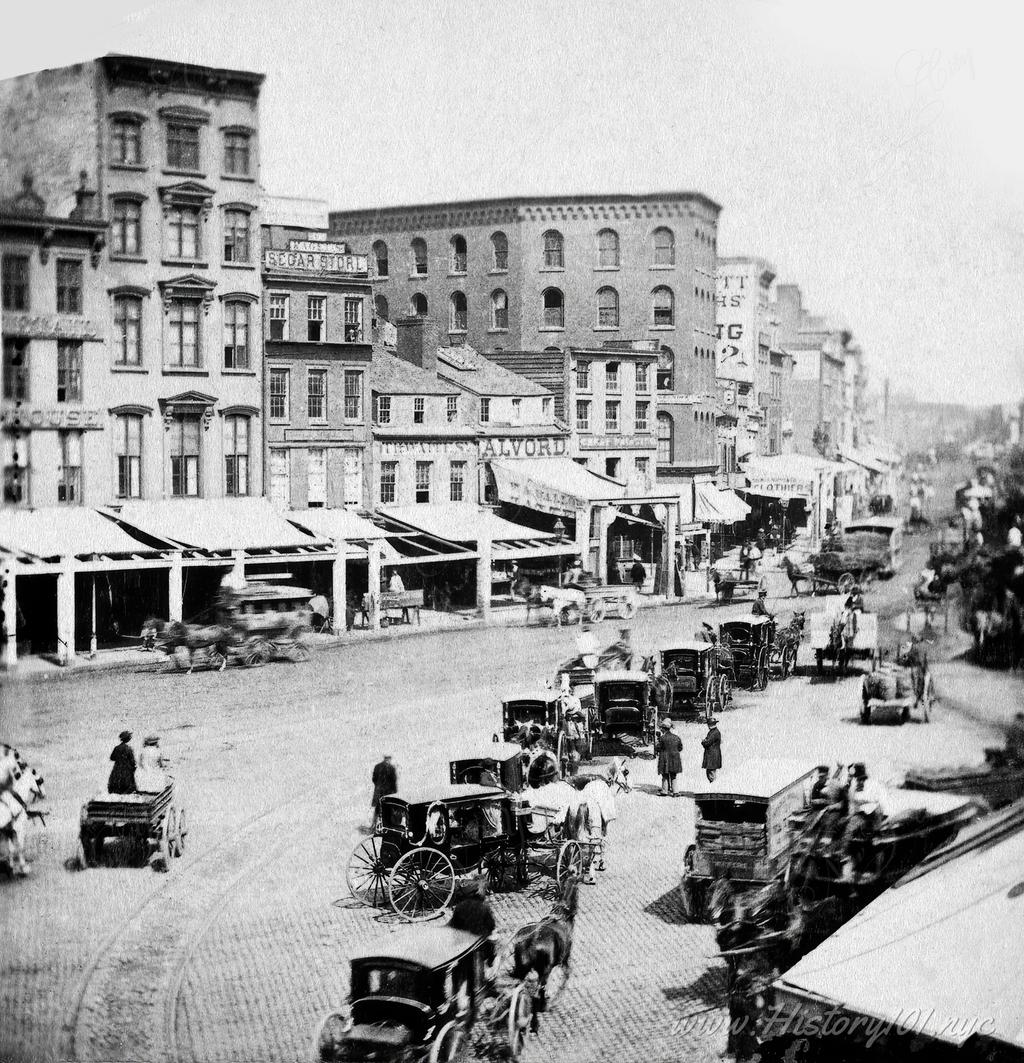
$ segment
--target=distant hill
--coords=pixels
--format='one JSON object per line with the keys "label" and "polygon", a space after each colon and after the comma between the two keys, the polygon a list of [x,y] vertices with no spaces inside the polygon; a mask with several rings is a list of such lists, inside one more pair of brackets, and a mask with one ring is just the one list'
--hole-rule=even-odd
{"label": "distant hill", "polygon": [[908,394],[895,394],[890,400],[888,424],[888,434],[891,444],[904,453],[923,450],[942,443],[964,444],[980,438],[995,442],[1005,440],[1008,429],[1002,406],[969,406],[964,404],[923,402]]}

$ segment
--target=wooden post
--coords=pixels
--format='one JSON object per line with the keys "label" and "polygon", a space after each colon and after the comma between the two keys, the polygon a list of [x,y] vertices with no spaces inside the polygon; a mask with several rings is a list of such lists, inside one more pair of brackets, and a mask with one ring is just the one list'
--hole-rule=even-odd
{"label": "wooden post", "polygon": [[480,611],[482,619],[486,622],[490,620],[491,610],[491,593],[492,543],[489,535],[483,533],[477,542],[478,557],[476,569],[477,592],[477,607]]}
{"label": "wooden post", "polygon": [[75,662],[75,563],[72,557],[62,559],[61,566],[57,576],[57,652],[60,663],[65,666],[73,666]]}
{"label": "wooden post", "polygon": [[17,662],[17,610],[16,587],[16,562],[12,557],[0,564],[0,612],[2,612],[2,634],[3,640],[1,665],[7,669],[13,668]]}
{"label": "wooden post", "polygon": [[183,618],[183,557],[181,551],[174,551],[171,555],[168,576],[168,620],[172,622],[176,621],[180,622]]}
{"label": "wooden post", "polygon": [[95,658],[97,651],[97,612],[96,589],[96,574],[93,573],[91,579],[91,623],[90,646],[90,659]]}
{"label": "wooden post", "polygon": [[678,503],[674,504],[668,503],[666,507],[666,514],[664,544],[666,561],[664,570],[667,574],[665,589],[666,598],[676,598],[675,584],[676,566],[676,535]]}
{"label": "wooden post", "polygon": [[368,582],[367,587],[369,610],[369,622],[371,630],[380,630],[380,610],[381,578],[383,547],[380,540],[373,540],[368,543]]}
{"label": "wooden post", "polygon": [[347,594],[346,547],[345,542],[338,542],[338,553],[332,564],[332,633],[336,635],[344,633],[346,626]]}

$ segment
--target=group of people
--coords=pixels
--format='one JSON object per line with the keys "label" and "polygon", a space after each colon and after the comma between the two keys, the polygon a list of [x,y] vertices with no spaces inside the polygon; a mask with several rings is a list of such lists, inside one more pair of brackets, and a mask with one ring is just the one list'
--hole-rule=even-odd
{"label": "group of people", "polygon": [[851,882],[858,871],[866,870],[865,859],[871,851],[872,841],[887,813],[887,797],[885,787],[876,780],[869,777],[864,764],[859,762],[849,766],[845,773],[839,768],[830,775],[828,766],[819,766],[810,793],[811,807],[826,810],[821,825],[821,834],[838,846],[842,862],[842,878]]}
{"label": "group of people", "polygon": [[133,732],[126,729],[119,734],[119,743],[109,755],[114,764],[108,780],[108,792],[114,794],[159,793],[169,784],[166,770],[170,760],[160,751],[158,735],[150,735],[146,737],[137,762],[132,744]]}
{"label": "group of people", "polygon": [[[658,758],[657,766],[661,781],[659,796],[676,796],[675,781],[682,769],[682,740],[675,731],[673,721],[669,718],[664,718],[660,724],[660,734],[656,737],[655,747]],[[702,760],[702,767],[709,782],[714,782],[718,771],[722,768],[721,737],[717,718],[711,716],[708,721],[708,730],[701,743],[703,749]]]}

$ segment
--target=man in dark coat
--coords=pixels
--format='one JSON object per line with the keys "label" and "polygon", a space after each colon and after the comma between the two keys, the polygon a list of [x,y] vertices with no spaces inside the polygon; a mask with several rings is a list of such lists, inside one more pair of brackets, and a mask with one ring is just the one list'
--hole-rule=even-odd
{"label": "man in dark coat", "polygon": [[646,579],[646,571],[639,557],[634,555],[633,563],[629,571],[630,580],[638,594],[641,592],[644,583]]}
{"label": "man in dark coat", "polygon": [[713,717],[708,720],[709,729],[701,744],[704,748],[702,766],[706,773],[709,782],[713,782],[717,772],[722,766],[721,745],[721,734],[717,726],[718,720]]}
{"label": "man in dark coat", "polygon": [[740,570],[742,579],[749,579],[752,564],[751,547],[750,540],[745,540],[740,550],[739,557]]}
{"label": "man in dark coat", "polygon": [[381,762],[375,765],[372,772],[373,795],[371,805],[373,812],[373,819],[375,824],[380,808],[380,798],[397,792],[397,771],[393,764],[391,755],[385,754]]}
{"label": "man in dark coat", "polygon": [[108,782],[108,792],[118,794],[136,793],[135,779],[136,761],[133,749],[130,744],[132,737],[132,731],[124,730],[119,734],[120,744],[114,748],[109,759],[114,762],[114,766],[110,774]]}
{"label": "man in dark coat", "polygon": [[658,770],[661,777],[661,789],[658,795],[663,796],[674,795],[675,778],[681,770],[681,756],[682,742],[672,729],[673,725],[671,720],[667,718],[661,721],[661,733],[658,738],[656,744],[658,755]]}

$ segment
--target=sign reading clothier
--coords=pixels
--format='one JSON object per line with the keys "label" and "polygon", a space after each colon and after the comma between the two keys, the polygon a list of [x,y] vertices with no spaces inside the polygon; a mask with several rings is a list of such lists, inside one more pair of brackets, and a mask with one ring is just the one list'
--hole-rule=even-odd
{"label": "sign reading clothier", "polygon": [[367,274],[367,256],[331,251],[313,250],[285,250],[265,249],[263,255],[264,268],[312,274]]}

